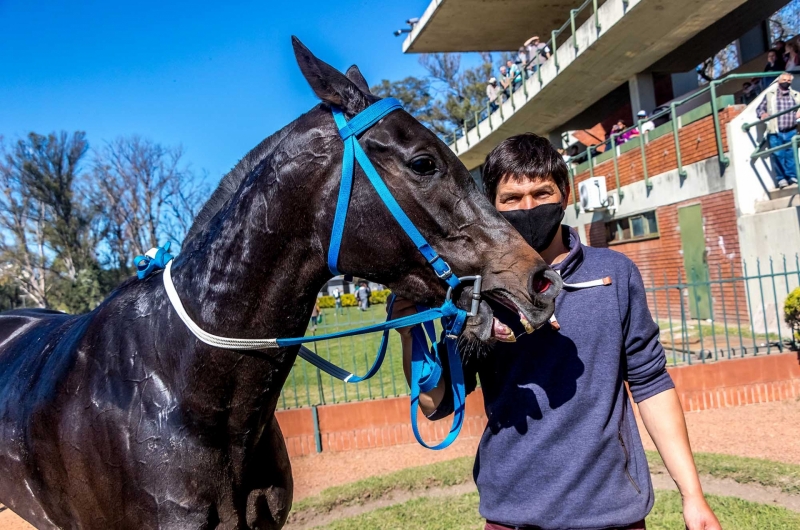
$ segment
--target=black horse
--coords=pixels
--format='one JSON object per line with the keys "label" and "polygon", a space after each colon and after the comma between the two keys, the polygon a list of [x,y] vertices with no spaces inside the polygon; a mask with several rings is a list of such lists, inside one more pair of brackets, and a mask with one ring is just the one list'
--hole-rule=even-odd
{"label": "black horse", "polygon": [[[292,477],[284,441],[274,415],[277,399],[298,352],[297,346],[257,354],[216,349],[199,342],[181,322],[169,302],[159,273],[144,280],[127,280],[90,314],[72,316],[44,310],[20,310],[0,314],[0,501],[38,528],[127,529],[281,528],[292,503]],[[299,67],[322,103],[254,148],[223,180],[195,221],[171,272],[187,312],[202,328],[217,335],[250,338],[302,336],[319,289],[330,277],[326,262],[344,149],[329,108],[337,105],[349,119],[377,100],[355,65],[344,75],[312,55],[296,38],[293,42]],[[519,310],[535,326],[550,318],[559,279],[479,192],[465,168],[443,143],[406,112],[394,111],[368,130],[359,141],[396,198],[422,233],[458,275],[482,274],[485,294]],[[339,263],[339,270],[385,284],[398,294],[428,306],[442,304],[446,288],[392,218],[361,170],[357,168]],[[464,340],[490,342],[492,308],[482,302],[479,315],[468,320]]]}

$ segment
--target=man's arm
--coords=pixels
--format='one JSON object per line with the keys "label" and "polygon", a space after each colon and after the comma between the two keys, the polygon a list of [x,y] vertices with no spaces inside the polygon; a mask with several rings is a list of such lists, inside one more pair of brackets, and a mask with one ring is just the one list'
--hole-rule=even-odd
{"label": "man's arm", "polygon": [[623,318],[623,324],[628,382],[634,401],[638,404],[641,417],[663,460],[671,477],[676,483],[683,498],[684,519],[689,530],[721,530],[719,523],[704,498],[698,475],[694,463],[682,408],[672,381],[666,369],[666,359],[663,347],[659,340],[659,327],[653,320],[648,307],[644,285],[638,269],[632,263],[627,291],[620,293],[621,298],[627,296],[626,312]]}
{"label": "man's arm", "polygon": [[[419,406],[425,416],[429,417],[437,410],[446,394],[446,377],[441,377],[436,387],[425,393],[420,393],[419,400]],[[410,327],[397,329],[401,339],[403,362],[403,369],[409,387],[411,383],[411,367],[412,345],[413,341]],[[415,303],[398,297],[395,301],[391,317],[394,319],[414,314],[417,312]]]}
{"label": "man's arm", "polygon": [[767,103],[766,98],[766,94],[758,106],[756,110],[756,114],[759,119],[763,119],[767,117],[768,115],[766,111]]}
{"label": "man's arm", "polygon": [[638,407],[644,424],[656,447],[671,477],[675,481],[682,498],[685,523],[689,530],[717,530],[722,528],[705,500],[691,450],[683,412],[677,393],[674,388],[655,395],[639,403]]}

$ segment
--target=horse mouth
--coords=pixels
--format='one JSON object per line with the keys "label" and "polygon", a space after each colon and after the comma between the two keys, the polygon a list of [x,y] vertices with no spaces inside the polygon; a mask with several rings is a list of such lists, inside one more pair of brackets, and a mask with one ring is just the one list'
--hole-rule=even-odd
{"label": "horse mouth", "polygon": [[511,293],[502,289],[492,289],[480,292],[483,299],[480,304],[478,314],[470,320],[470,338],[486,344],[491,344],[497,342],[515,342],[519,336],[532,333],[539,327],[547,322],[553,310],[553,304],[535,299],[531,302],[524,303],[519,300]]}

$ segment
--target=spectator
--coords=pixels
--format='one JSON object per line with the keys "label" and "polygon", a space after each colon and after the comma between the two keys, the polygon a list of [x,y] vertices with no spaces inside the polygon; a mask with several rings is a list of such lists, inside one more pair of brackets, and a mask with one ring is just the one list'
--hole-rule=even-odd
{"label": "spectator", "polygon": [[511,81],[512,92],[516,91],[522,83],[523,79],[521,70],[518,65],[513,62],[512,60],[508,60],[506,64],[508,76]]}
{"label": "spectator", "polygon": [[551,53],[549,48],[545,43],[541,43],[538,36],[533,36],[524,43],[524,45],[527,49],[527,57],[528,61],[526,67],[528,71],[532,73],[536,72],[540,65],[550,57]]}
{"label": "spectator", "polygon": [[640,110],[637,114],[637,118],[642,123],[639,130],[640,134],[644,135],[646,133],[655,129],[655,126],[653,122],[649,120],[647,120],[648,116],[646,110]]}
{"label": "spectator", "polygon": [[747,105],[756,99],[760,91],[760,86],[757,79],[752,79],[754,80],[744,82],[742,86],[742,91],[740,97],[740,103],[746,105]]}
{"label": "spectator", "polygon": [[317,324],[322,321],[321,314],[321,310],[318,302],[315,302],[314,309],[313,307],[311,318],[311,330],[316,332]]}
{"label": "spectator", "polygon": [[[800,104],[800,92],[793,90],[791,84],[793,77],[790,73],[784,72],[778,78],[778,83],[774,83],[765,90],[763,99],[757,108],[756,112],[759,119],[763,120]],[[796,133],[796,120],[800,119],[800,111],[785,113],[766,122],[768,146],[774,148],[791,142],[792,138]],[[770,154],[776,188],[783,188],[797,183],[797,175],[795,169],[794,154],[790,147]]]}
{"label": "spectator", "polygon": [[611,131],[611,135],[618,134],[614,139],[615,145],[619,146],[625,143],[631,139],[631,137],[638,135],[638,131],[634,128],[628,129],[626,131],[626,126],[623,120],[618,120],[618,122],[612,127]]}
{"label": "spectator", "polygon": [[499,70],[500,72],[500,77],[499,82],[502,87],[502,91],[506,98],[510,98],[510,93],[511,81],[510,74],[506,66],[500,66]]}
{"label": "spectator", "polygon": [[764,69],[765,72],[780,72],[784,70],[785,63],[783,60],[782,54],[780,54],[778,50],[774,49],[769,50],[767,57],[767,63]]}
{"label": "spectator", "polygon": [[798,66],[800,66],[800,54],[798,54],[798,45],[794,42],[790,42],[786,44],[786,61],[785,70],[790,72],[798,69]]}
{"label": "spectator", "polygon": [[356,294],[359,304],[359,309],[362,311],[366,311],[369,307],[369,290],[366,282],[361,280],[359,288]]}
{"label": "spectator", "polygon": [[528,60],[526,49],[524,46],[521,46],[518,51],[517,56],[516,62],[517,64],[521,64],[523,69],[527,64]]}
{"label": "spectator", "polygon": [[775,42],[774,50],[775,48],[778,62],[782,72],[786,61],[786,57],[785,40],[779,40]]}
{"label": "spectator", "polygon": [[501,87],[499,86],[495,77],[491,77],[488,81],[486,92],[489,103],[491,113],[495,112],[499,107],[502,102],[501,96],[503,91]]}
{"label": "spectator", "polygon": [[341,293],[338,288],[335,288],[333,292],[333,296],[335,303],[335,310],[337,314],[343,314],[342,304]]}

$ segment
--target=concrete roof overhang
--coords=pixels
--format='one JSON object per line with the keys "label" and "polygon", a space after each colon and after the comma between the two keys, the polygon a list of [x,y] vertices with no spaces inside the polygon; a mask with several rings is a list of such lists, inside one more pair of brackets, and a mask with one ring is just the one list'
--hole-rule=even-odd
{"label": "concrete roof overhang", "polygon": [[543,134],[549,133],[577,115],[636,74],[643,71],[746,1],[742,0],[630,0],[627,12],[623,9],[622,0],[608,0],[601,9],[602,34],[596,36],[592,27],[586,26],[580,30],[581,51],[578,55],[567,42],[559,48],[560,69],[556,69],[552,60],[542,66],[544,84],[541,88],[535,89],[528,100],[519,90],[515,93],[516,110],[511,111],[511,102],[505,102],[505,119],[491,127],[484,125],[479,135],[474,128],[468,133],[469,137],[457,140],[455,148],[460,160],[470,169],[482,163],[487,153],[505,138],[528,131]]}
{"label": "concrete roof overhang", "polygon": [[530,36],[539,35],[544,42],[548,39],[551,31],[560,27],[570,17],[570,9],[577,8],[582,4],[582,0],[433,0],[403,44],[403,51],[409,53],[491,51],[517,50]]}

